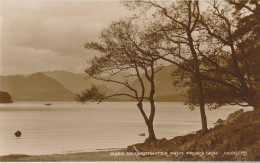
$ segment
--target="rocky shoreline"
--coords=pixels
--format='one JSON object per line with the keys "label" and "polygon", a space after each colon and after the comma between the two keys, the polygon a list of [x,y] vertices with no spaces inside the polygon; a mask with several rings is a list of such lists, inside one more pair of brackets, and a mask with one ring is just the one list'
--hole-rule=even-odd
{"label": "rocky shoreline", "polygon": [[260,113],[256,113],[253,111],[246,112],[244,113],[242,109],[229,115],[229,117],[225,120],[218,120],[214,128],[209,129],[209,131],[205,133],[198,131],[196,133],[183,136],[178,136],[168,140],[164,138],[156,141],[136,144],[129,146],[125,149],[96,152],[73,153],[65,154],[42,155],[38,156],[20,155],[9,155],[0,157],[0,161],[260,161]]}
{"label": "rocky shoreline", "polygon": [[171,160],[178,161],[255,161],[260,160],[260,113],[255,113],[254,111],[246,112],[244,114],[243,110],[239,110],[229,115],[229,116],[225,121],[221,120],[216,121],[221,123],[218,123],[206,133],[202,133],[201,131],[197,131],[196,133],[183,136],[179,136],[169,140],[165,139],[158,140],[154,142],[141,143],[130,146],[126,149],[133,152],[137,149],[140,151],[166,152],[171,156]]}

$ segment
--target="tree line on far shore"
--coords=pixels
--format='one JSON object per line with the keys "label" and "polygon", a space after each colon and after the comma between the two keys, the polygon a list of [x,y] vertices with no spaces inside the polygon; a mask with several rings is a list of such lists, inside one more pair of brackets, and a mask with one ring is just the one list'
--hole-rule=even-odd
{"label": "tree line on far shore", "polygon": [[[172,71],[172,76],[173,84],[182,87],[188,88],[186,93],[187,95],[186,104],[192,109],[197,106],[200,110],[202,126],[202,132],[206,133],[208,129],[205,111],[205,106],[211,109],[215,109],[227,104],[232,105],[249,106],[253,107],[255,112],[260,112],[259,93],[259,73],[260,69],[259,65],[260,39],[260,5],[257,0],[236,0],[222,1],[218,0],[204,1],[165,1],[160,2],[152,1],[138,0],[122,3],[130,9],[136,10],[137,14],[132,17],[123,18],[117,21],[113,22],[100,33],[100,42],[89,42],[84,46],[88,49],[100,52],[100,55],[95,57],[89,61],[90,65],[85,72],[91,77],[103,81],[116,83],[124,86],[133,93],[125,93],[107,94],[94,85],[89,89],[83,90],[81,94],[76,94],[76,100],[80,102],[95,101],[100,102],[105,99],[117,96],[125,96],[136,100],[138,108],[143,116],[149,132],[149,135],[146,141],[152,141],[156,139],[153,127],[153,122],[156,109],[154,97],[155,93],[155,74],[160,72],[163,68],[165,63],[174,65],[178,68]],[[130,72],[131,75],[126,76],[124,81],[115,80],[111,77],[121,72]],[[150,105],[150,113],[148,114],[143,110],[143,101],[148,101]],[[132,87],[129,81],[134,78],[139,80],[139,88]],[[144,77],[140,75],[144,73]]]}

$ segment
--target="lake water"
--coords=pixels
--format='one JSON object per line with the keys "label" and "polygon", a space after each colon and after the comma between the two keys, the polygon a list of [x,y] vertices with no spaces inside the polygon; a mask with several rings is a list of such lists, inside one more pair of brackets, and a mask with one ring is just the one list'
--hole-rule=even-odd
{"label": "lake water", "polygon": [[[52,106],[45,106],[43,102],[18,102],[11,104],[0,104],[0,155],[15,154],[30,154],[32,155],[77,152],[94,151],[112,148],[124,148],[131,144],[143,142],[146,138],[137,135],[141,133],[147,133],[147,129],[142,116],[137,107],[135,102],[106,102],[98,104],[94,103],[84,105],[74,102],[52,102]],[[161,102],[156,104],[157,108],[154,123],[154,127],[157,138],[172,138],[176,136],[182,135],[201,129],[199,109],[191,111],[186,106],[181,103],[171,102]],[[237,106],[227,106],[217,110],[206,110],[209,127],[213,127],[213,123],[219,118],[225,119],[230,113],[242,108]],[[14,136],[14,132],[18,130],[22,131],[22,135],[19,139]],[[148,104],[146,102],[145,106],[147,111]],[[252,108],[247,108],[243,110],[252,110]]]}

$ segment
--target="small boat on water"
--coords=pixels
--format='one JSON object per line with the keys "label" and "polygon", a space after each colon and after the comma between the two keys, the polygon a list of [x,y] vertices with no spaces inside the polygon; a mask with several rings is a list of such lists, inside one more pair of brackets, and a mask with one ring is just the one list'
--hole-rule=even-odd
{"label": "small boat on water", "polygon": [[51,105],[51,103],[47,103],[44,105],[49,106]]}
{"label": "small boat on water", "polygon": [[145,136],[145,133],[139,133],[141,134],[137,134],[140,136]]}

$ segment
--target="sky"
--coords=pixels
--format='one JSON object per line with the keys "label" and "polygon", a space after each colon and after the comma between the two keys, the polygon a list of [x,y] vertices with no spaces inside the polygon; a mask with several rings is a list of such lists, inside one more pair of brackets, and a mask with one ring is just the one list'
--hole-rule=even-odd
{"label": "sky", "polygon": [[84,43],[92,41],[98,41],[99,34],[103,28],[107,27],[111,22],[118,20],[122,17],[133,15],[120,1],[103,1],[69,0],[0,0],[1,24],[0,61],[0,75],[26,75],[37,72],[60,70],[64,70],[76,73],[84,73],[84,71],[87,67],[87,61],[95,55],[95,52],[84,49]]}

